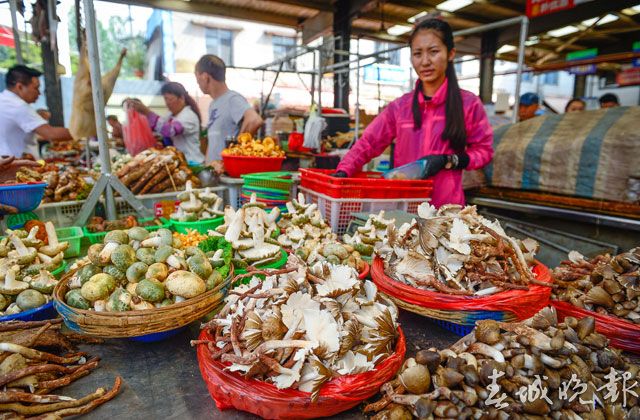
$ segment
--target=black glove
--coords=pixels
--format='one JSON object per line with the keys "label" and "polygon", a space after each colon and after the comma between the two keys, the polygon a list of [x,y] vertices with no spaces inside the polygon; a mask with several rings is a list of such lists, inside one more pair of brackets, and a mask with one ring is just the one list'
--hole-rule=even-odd
{"label": "black glove", "polygon": [[426,161],[426,165],[424,171],[423,178],[428,178],[433,176],[443,169],[465,169],[469,163],[469,156],[465,153],[460,154],[442,155],[428,155],[420,159]]}
{"label": "black glove", "polygon": [[348,177],[346,173],[343,171],[336,171],[336,172],[330,175],[330,176],[338,178],[346,178]]}
{"label": "black glove", "polygon": [[426,164],[423,173],[423,179],[432,177],[445,167],[447,163],[447,155],[427,155],[420,159],[421,160],[426,162]]}

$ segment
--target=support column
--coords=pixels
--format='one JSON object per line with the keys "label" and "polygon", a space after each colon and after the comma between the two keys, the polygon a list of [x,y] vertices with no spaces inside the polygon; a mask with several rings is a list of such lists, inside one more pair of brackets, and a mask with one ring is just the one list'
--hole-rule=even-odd
{"label": "support column", "polygon": [[579,98],[584,97],[585,97],[586,89],[586,85],[587,75],[576,75],[574,81],[573,97]]}
{"label": "support column", "polygon": [[[57,45],[52,45],[51,40],[54,39],[55,34],[50,34],[41,40],[41,57],[43,62],[46,102],[51,115],[50,125],[64,127],[64,121],[62,97],[60,79],[57,72]],[[45,7],[43,13],[45,13],[47,25],[50,32],[56,31],[49,24],[51,21],[50,16],[55,18],[56,0],[46,0],[47,7]]]}
{"label": "support column", "polygon": [[[336,51],[350,51],[351,25],[351,18],[350,14],[351,4],[351,0],[337,0],[334,6],[333,27],[333,34],[337,38],[334,45]],[[338,74],[334,74],[334,107],[344,109],[349,112],[349,72],[342,72]],[[349,55],[334,53],[334,64],[344,61],[349,61]]]}
{"label": "support column", "polygon": [[497,48],[497,31],[490,31],[483,34],[481,40],[480,74],[480,80],[479,95],[483,103],[487,104],[492,102],[493,84],[494,72],[495,56]]}

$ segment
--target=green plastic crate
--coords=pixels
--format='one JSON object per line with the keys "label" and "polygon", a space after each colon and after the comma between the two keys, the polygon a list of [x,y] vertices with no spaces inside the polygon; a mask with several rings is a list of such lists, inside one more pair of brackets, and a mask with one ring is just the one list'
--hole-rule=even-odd
{"label": "green plastic crate", "polygon": [[56,233],[60,242],[69,242],[69,247],[65,250],[64,254],[64,258],[71,258],[80,256],[82,239],[84,236],[83,229],[79,227],[75,226],[60,228],[56,228]]}
{"label": "green plastic crate", "polygon": [[[90,244],[102,243],[104,238],[108,232],[103,232],[93,233],[89,232],[86,226],[82,228],[85,237],[89,238]],[[143,227],[150,232],[156,231],[161,228],[165,228],[169,229],[171,226],[171,222],[164,218],[158,218],[162,223],[161,225],[153,226],[149,226]],[[153,220],[156,218],[143,218],[138,221],[142,223]]]}
{"label": "green plastic crate", "polygon": [[[288,254],[285,250],[281,250],[281,255],[280,259],[270,263],[258,266],[255,268],[262,269],[277,269],[281,268],[285,266],[288,260]],[[233,271],[235,275],[248,273],[245,269],[237,268]],[[247,282],[251,279],[247,278]]]}
{"label": "green plastic crate", "polygon": [[58,279],[60,279],[64,274],[67,267],[67,262],[65,261],[63,261],[61,265],[56,269],[52,271],[51,272],[52,275]]}
{"label": "green plastic crate", "polygon": [[252,187],[257,187],[273,189],[281,191],[285,191],[288,193],[293,183],[292,172],[279,171],[277,172],[268,172],[248,174],[242,175],[242,177],[245,181],[245,186]]}
{"label": "green plastic crate", "polygon": [[173,226],[176,232],[185,234],[188,233],[188,230],[195,230],[202,234],[207,234],[208,230],[213,230],[224,223],[224,217],[220,217],[190,222],[181,222],[173,220],[171,221],[171,225]]}

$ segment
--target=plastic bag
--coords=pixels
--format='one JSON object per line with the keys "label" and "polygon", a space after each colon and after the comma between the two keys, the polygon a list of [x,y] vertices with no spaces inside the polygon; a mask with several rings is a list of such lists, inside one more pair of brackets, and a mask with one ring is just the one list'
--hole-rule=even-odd
{"label": "plastic bag", "polygon": [[[372,265],[372,277],[379,290],[384,293],[405,302],[425,308],[455,311],[470,311],[474,310],[487,311],[508,311],[512,313],[520,320],[528,319],[549,304],[551,288],[538,285],[531,285],[528,290],[509,290],[492,295],[479,297],[451,295],[443,293],[418,289],[390,278],[384,272],[384,261],[377,256]],[[551,275],[547,267],[539,263],[532,270],[538,280],[551,283]]]}
{"label": "plastic bag", "polygon": [[131,108],[127,108],[127,122],[123,126],[123,140],[127,151],[130,155],[134,156],[139,153],[156,145],[156,140],[150,127],[146,117],[137,112]]}
{"label": "plastic bag", "polygon": [[312,109],[309,117],[306,123],[304,131],[304,139],[303,146],[310,149],[315,150],[320,150],[321,146],[321,139],[323,130],[328,126],[325,119]]}
{"label": "plastic bag", "polygon": [[559,321],[563,321],[565,317],[570,316],[580,319],[589,316],[593,317],[596,322],[596,331],[607,337],[610,341],[611,346],[635,353],[640,353],[640,325],[631,322],[614,316],[601,314],[571,305],[570,303],[566,302],[552,300],[551,303],[556,309]]}
{"label": "plastic bag", "polygon": [[383,174],[383,178],[391,180],[414,180],[423,179],[425,174],[427,170],[427,160],[418,160],[388,171]]}
{"label": "plastic bag", "polygon": [[[224,370],[226,366],[220,362],[211,358],[209,348],[203,345],[197,347],[197,356],[201,372],[209,391],[215,402],[218,409],[222,410],[232,408],[252,413],[261,417],[270,419],[285,418],[299,419],[331,416],[349,409],[377,393],[382,385],[395,377],[404,360],[406,349],[405,336],[399,327],[395,353],[376,365],[375,370],[359,374],[338,377],[327,382],[322,386],[318,399],[312,403],[308,393],[293,389],[278,389],[272,384],[252,379],[246,379],[239,374]],[[199,340],[209,340],[214,339],[207,330],[202,330]]]}

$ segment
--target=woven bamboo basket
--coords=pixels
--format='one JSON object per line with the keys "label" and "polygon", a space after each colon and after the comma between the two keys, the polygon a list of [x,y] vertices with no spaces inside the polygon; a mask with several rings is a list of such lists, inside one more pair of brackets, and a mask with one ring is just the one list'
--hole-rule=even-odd
{"label": "woven bamboo basket", "polygon": [[[460,335],[466,335],[475,325],[476,321],[487,319],[491,319],[499,321],[511,322],[527,318],[549,303],[550,288],[535,285],[530,287],[530,291],[509,291],[486,297],[473,297],[448,295],[413,288],[389,277],[385,274],[383,260],[376,256],[371,267],[373,280],[380,292],[384,294],[400,308],[434,320],[437,324]],[[550,282],[550,276],[547,268],[539,263],[533,270],[539,280]]]}
{"label": "woven bamboo basket", "polygon": [[233,266],[231,266],[229,276],[215,288],[196,297],[177,304],[155,309],[120,312],[99,312],[74,308],[65,303],[64,297],[69,289],[68,284],[76,270],[71,271],[61,279],[55,288],[53,294],[55,308],[62,317],[66,325],[73,331],[91,336],[103,338],[123,338],[136,337],[173,330],[187,325],[205,316],[221,304],[227,295],[233,274]]}

